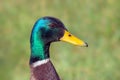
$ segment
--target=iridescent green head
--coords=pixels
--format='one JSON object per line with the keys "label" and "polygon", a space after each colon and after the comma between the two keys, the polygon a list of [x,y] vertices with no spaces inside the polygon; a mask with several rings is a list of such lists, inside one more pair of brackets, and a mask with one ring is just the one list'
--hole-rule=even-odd
{"label": "iridescent green head", "polygon": [[58,41],[63,40],[61,41],[66,41],[72,43],[76,45],[85,46],[86,46],[88,45],[84,42],[80,40],[79,40],[71,34],[67,32],[67,31],[63,23],[59,20],[55,18],[51,17],[44,17],[39,19],[38,19],[33,28],[31,34],[30,42],[31,46],[31,53],[30,64],[35,62],[39,60],[43,60],[49,58],[49,47],[51,42]]}

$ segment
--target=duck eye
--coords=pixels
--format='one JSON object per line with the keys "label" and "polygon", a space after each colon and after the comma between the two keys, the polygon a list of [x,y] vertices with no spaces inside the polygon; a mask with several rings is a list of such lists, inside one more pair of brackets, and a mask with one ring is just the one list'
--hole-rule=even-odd
{"label": "duck eye", "polygon": [[56,27],[56,24],[55,23],[51,23],[49,26],[52,28]]}

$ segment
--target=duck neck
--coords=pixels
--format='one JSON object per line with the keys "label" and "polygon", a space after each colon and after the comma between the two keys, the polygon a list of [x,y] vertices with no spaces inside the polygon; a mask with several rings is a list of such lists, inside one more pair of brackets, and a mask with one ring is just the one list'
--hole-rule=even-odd
{"label": "duck neck", "polygon": [[32,40],[30,41],[31,43],[31,50],[30,63],[31,64],[35,62],[49,58],[49,51],[50,43],[44,44],[45,43],[41,40],[39,39],[38,41],[38,37],[33,36],[35,37],[30,39]]}

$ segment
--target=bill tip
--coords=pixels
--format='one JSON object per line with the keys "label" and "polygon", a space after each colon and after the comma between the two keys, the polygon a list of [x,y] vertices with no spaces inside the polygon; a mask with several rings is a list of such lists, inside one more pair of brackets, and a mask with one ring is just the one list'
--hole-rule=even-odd
{"label": "bill tip", "polygon": [[85,47],[88,47],[88,43],[85,42]]}

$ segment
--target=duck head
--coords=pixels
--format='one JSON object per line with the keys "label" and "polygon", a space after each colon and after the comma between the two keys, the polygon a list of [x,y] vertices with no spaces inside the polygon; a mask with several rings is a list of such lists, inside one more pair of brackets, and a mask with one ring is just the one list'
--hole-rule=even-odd
{"label": "duck head", "polygon": [[33,28],[32,31],[30,40],[31,48],[31,53],[30,64],[36,61],[41,60],[48,58],[49,58],[49,47],[51,42],[60,41],[65,41],[71,43],[75,45],[82,46],[86,46],[86,47],[88,46],[87,43],[75,37],[75,36],[68,32],[68,31],[65,27],[63,23],[58,19],[51,17],[44,17],[39,19],[38,19],[36,23],[35,23]]}

